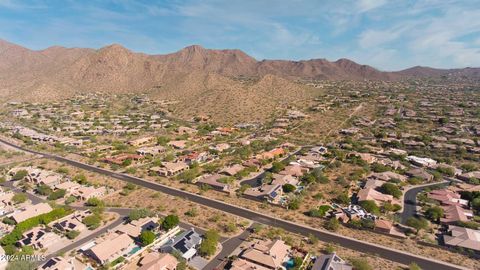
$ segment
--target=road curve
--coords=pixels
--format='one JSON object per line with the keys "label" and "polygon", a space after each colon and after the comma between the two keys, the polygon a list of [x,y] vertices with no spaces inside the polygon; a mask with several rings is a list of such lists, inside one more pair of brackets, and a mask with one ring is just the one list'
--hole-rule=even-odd
{"label": "road curve", "polygon": [[406,252],[340,235],[328,231],[316,229],[308,226],[291,222],[264,214],[258,213],[248,209],[191,193],[164,185],[148,181],[137,177],[115,172],[58,156],[39,152],[26,149],[4,140],[0,138],[0,141],[18,149],[40,155],[72,166],[112,177],[119,180],[135,184],[143,187],[162,192],[169,195],[184,198],[196,203],[220,210],[228,213],[246,218],[262,224],[283,228],[288,231],[306,236],[313,235],[321,241],[334,243],[347,248],[361,252],[373,254],[376,256],[406,265],[416,262],[422,269],[449,270],[460,269],[468,269],[463,267],[416,255]]}
{"label": "road curve", "polygon": [[447,181],[443,181],[445,182],[433,183],[416,187],[410,189],[405,192],[404,197],[404,204],[403,211],[400,215],[401,223],[405,224],[408,218],[416,215],[416,210],[417,204],[416,202],[418,193],[422,192],[424,189],[429,188],[433,188],[442,186],[446,186],[449,182]]}

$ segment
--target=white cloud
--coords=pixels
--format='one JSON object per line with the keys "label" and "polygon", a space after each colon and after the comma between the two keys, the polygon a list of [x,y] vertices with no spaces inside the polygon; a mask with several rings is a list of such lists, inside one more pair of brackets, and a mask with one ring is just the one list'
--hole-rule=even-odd
{"label": "white cloud", "polygon": [[370,48],[384,45],[385,44],[393,41],[399,38],[401,34],[402,30],[387,30],[383,31],[375,30],[368,30],[363,32],[362,32],[359,38],[359,45],[363,48]]}
{"label": "white cloud", "polygon": [[385,0],[359,0],[357,3],[357,5],[359,9],[360,12],[367,12],[374,9],[378,8],[386,4],[388,2]]}

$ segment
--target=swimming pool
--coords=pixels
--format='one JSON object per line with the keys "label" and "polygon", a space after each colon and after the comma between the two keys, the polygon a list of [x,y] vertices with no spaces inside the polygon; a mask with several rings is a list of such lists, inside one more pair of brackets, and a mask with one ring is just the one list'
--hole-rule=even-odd
{"label": "swimming pool", "polygon": [[293,257],[292,259],[291,257],[289,260],[284,263],[285,267],[288,269],[290,269],[294,267],[295,266],[294,261]]}
{"label": "swimming pool", "polygon": [[127,254],[131,255],[135,254],[137,252],[142,248],[138,246],[133,247],[135,248],[131,248],[133,249]]}

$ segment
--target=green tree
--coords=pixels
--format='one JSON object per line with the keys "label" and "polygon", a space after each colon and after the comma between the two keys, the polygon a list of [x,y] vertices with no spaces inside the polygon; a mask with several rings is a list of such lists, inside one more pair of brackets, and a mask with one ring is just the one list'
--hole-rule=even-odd
{"label": "green tree", "polygon": [[284,184],[282,187],[283,192],[288,193],[290,193],[296,190],[296,187],[294,185],[290,184],[286,183],[288,184]]}
{"label": "green tree", "polygon": [[409,266],[409,268],[407,269],[412,270],[423,270],[414,262],[412,262]]}
{"label": "green tree", "polygon": [[9,217],[4,217],[2,220],[3,223],[9,225],[15,225],[16,221]]}
{"label": "green tree", "polygon": [[317,183],[325,184],[329,183],[329,178],[326,176],[324,174],[321,168],[316,168],[312,170],[311,175],[313,175]]}
{"label": "green tree", "polygon": [[163,220],[161,226],[164,230],[168,231],[173,228],[176,227],[179,223],[179,217],[175,215],[167,215]]}
{"label": "green tree", "polygon": [[300,208],[301,200],[301,199],[297,197],[297,198],[292,199],[288,204],[288,209],[291,210],[296,210]]}
{"label": "green tree", "polygon": [[272,165],[271,170],[273,173],[277,173],[281,171],[285,168],[285,165],[281,162],[273,162]]}
{"label": "green tree", "polygon": [[88,216],[87,215],[84,219],[83,217],[82,223],[84,223],[87,227],[88,229],[93,230],[99,227],[101,223],[101,219],[99,215],[93,214]]}
{"label": "green tree", "polygon": [[64,197],[66,193],[66,190],[62,189],[58,189],[60,190],[57,190],[53,192],[49,195],[47,199],[50,200],[56,200]]}
{"label": "green tree", "polygon": [[193,179],[194,179],[199,175],[200,171],[198,167],[190,169],[186,171],[185,171],[178,175],[178,179],[182,180],[182,181],[187,183],[191,183]]}
{"label": "green tree", "polygon": [[139,208],[141,209],[135,209],[130,212],[128,218],[129,221],[132,221],[147,217],[152,215],[152,213],[149,209],[143,208]]}
{"label": "green tree", "polygon": [[375,163],[371,165],[371,170],[377,173],[386,172],[390,170],[390,168],[384,165],[377,163]]}
{"label": "green tree", "polygon": [[357,259],[352,259],[351,262],[352,265],[355,270],[373,270],[373,269],[369,264],[367,260],[363,258],[355,258]]}
{"label": "green tree", "polygon": [[300,269],[301,265],[302,267],[303,261],[303,257],[295,256],[293,259],[293,267],[292,269],[296,270]]}
{"label": "green tree", "polygon": [[417,235],[419,231],[423,229],[427,229],[429,227],[429,223],[428,222],[425,218],[421,218],[409,217],[406,222],[406,225],[412,227],[416,229]]}
{"label": "green tree", "polygon": [[140,243],[143,245],[141,246],[146,246],[154,242],[156,237],[156,236],[152,231],[148,230],[143,230],[145,231],[142,231],[139,238],[140,238]]}
{"label": "green tree", "polygon": [[471,203],[472,208],[476,210],[476,211],[480,211],[480,197],[476,198],[474,198]]}
{"label": "green tree", "polygon": [[32,270],[36,268],[35,265],[33,261],[25,260],[13,260],[15,261],[8,262],[8,264],[6,268],[6,270]]}
{"label": "green tree", "polygon": [[328,230],[333,231],[337,231],[339,228],[340,224],[338,220],[334,217],[331,217],[325,224],[325,228]]}
{"label": "green tree", "polygon": [[157,137],[157,144],[162,146],[166,146],[170,140],[166,137],[162,136],[158,136],[160,137]]}
{"label": "green tree", "polygon": [[359,203],[365,210],[372,214],[376,215],[380,214],[380,210],[378,206],[376,205],[375,201],[371,200],[366,200]]}
{"label": "green tree", "polygon": [[72,203],[76,201],[77,200],[76,197],[71,195],[72,196],[70,196],[65,200],[65,204],[67,204],[67,205]]}
{"label": "green tree", "polygon": [[125,167],[130,166],[132,163],[132,159],[129,158],[122,161],[122,166]]}
{"label": "green tree", "polygon": [[432,206],[434,207],[429,207],[425,212],[425,216],[432,221],[438,222],[443,216],[444,215],[444,211],[441,207],[437,206]]}
{"label": "green tree", "polygon": [[391,195],[396,198],[400,198],[402,196],[402,192],[398,187],[398,186],[392,183],[384,183],[380,188],[380,190],[382,193]]}
{"label": "green tree", "polygon": [[217,231],[212,229],[210,229],[204,234],[204,238],[201,244],[200,243],[199,252],[201,256],[207,257],[211,256],[215,254],[218,243],[220,237]]}
{"label": "green tree", "polygon": [[316,182],[316,180],[314,176],[310,173],[306,173],[308,174],[304,174],[301,178],[301,180],[304,184],[308,185]]}
{"label": "green tree", "polygon": [[86,202],[85,204],[86,206],[97,207],[103,207],[105,205],[103,201],[95,197],[91,197],[93,198],[89,198]]}
{"label": "green tree", "polygon": [[79,183],[80,184],[87,184],[88,182],[87,177],[83,174],[79,174],[75,175],[72,179],[74,181]]}
{"label": "green tree", "polygon": [[12,197],[12,201],[16,204],[19,204],[27,201],[28,198],[26,194],[21,193],[17,193]]}
{"label": "green tree", "polygon": [[462,164],[461,167],[464,171],[468,172],[475,171],[477,169],[475,164],[471,163],[465,163],[467,164]]}
{"label": "green tree", "polygon": [[350,199],[347,193],[343,192],[339,194],[338,195],[334,200],[336,203],[347,205],[350,203]]}
{"label": "green tree", "polygon": [[25,175],[26,177],[28,173],[26,170],[20,170],[16,172],[12,178],[13,181],[21,180],[24,179]]}
{"label": "green tree", "polygon": [[36,189],[37,193],[44,196],[47,196],[51,194],[52,190],[50,187],[44,184],[39,185]]}
{"label": "green tree", "polygon": [[76,230],[72,230],[66,233],[66,237],[69,239],[75,239],[80,233],[80,232]]}

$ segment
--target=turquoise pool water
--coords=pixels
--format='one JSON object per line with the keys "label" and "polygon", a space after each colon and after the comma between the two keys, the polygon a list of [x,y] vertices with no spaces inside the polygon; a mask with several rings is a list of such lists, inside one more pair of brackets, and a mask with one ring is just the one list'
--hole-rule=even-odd
{"label": "turquoise pool water", "polygon": [[132,255],[139,251],[141,248],[142,247],[136,246],[129,252],[129,255]]}
{"label": "turquoise pool water", "polygon": [[286,268],[289,269],[293,268],[294,266],[294,262],[293,258],[291,259],[290,259],[284,263]]}

